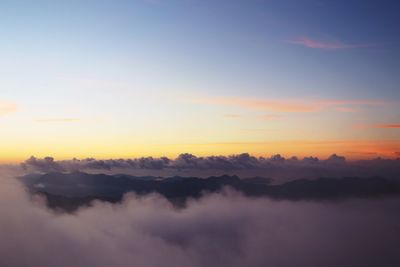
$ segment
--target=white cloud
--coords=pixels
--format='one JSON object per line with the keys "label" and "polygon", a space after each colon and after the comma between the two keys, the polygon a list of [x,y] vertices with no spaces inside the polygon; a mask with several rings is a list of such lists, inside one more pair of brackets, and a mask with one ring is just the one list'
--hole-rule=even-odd
{"label": "white cloud", "polygon": [[15,183],[2,183],[0,190],[0,265],[4,267],[19,266],[69,266],[114,266],[118,267],[129,266],[154,267],[245,266],[249,267],[264,266],[327,266],[398,266],[400,262],[397,249],[397,238],[400,234],[400,218],[397,211],[400,199],[392,199],[369,201],[348,201],[333,203],[271,201],[266,199],[250,199],[229,191],[223,194],[209,195],[198,201],[191,201],[185,209],[177,210],[168,201],[155,195],[139,198],[133,195],[128,196],[123,204],[115,206],[98,202],[94,207],[80,210],[77,214],[57,214],[45,209],[40,200],[32,201],[21,187]]}

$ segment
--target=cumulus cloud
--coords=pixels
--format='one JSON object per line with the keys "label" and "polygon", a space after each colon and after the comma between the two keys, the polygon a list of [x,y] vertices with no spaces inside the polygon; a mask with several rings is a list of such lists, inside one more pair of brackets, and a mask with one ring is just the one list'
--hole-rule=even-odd
{"label": "cumulus cloud", "polygon": [[42,199],[31,199],[18,184],[2,177],[0,189],[0,246],[0,266],[6,267],[17,266],[114,266],[118,267],[131,266],[153,267],[234,266],[282,266],[399,266],[400,260],[398,253],[398,237],[400,233],[400,217],[397,211],[400,203],[400,199],[387,199],[371,201],[347,201],[331,203],[273,201],[266,199],[249,199],[233,191],[228,190],[221,194],[208,195],[196,201],[192,199],[184,209],[176,209],[168,201],[157,195],[142,197],[129,194],[121,205],[114,205],[98,202],[89,208],[83,208],[75,214],[58,214],[45,209]]}
{"label": "cumulus cloud", "polygon": [[38,158],[32,156],[23,163],[23,167],[30,166],[34,167],[36,170],[45,172],[56,171],[64,171],[67,169],[66,168],[62,166],[63,165],[56,162],[55,162],[53,157],[46,157],[42,159],[38,159]]}
{"label": "cumulus cloud", "polygon": [[21,164],[27,170],[34,170],[43,172],[58,171],[63,171],[67,172],[76,171],[83,171],[102,172],[107,171],[115,173],[121,171],[141,175],[144,171],[148,171],[144,174],[165,176],[178,175],[184,175],[205,176],[226,174],[237,175],[244,177],[257,176],[262,176],[274,178],[283,178],[288,179],[330,177],[357,176],[361,177],[368,176],[379,176],[389,178],[399,178],[397,173],[400,173],[400,159],[384,159],[378,158],[369,160],[347,161],[344,157],[334,154],[326,159],[319,159],[315,157],[307,157],[300,159],[295,157],[285,158],[278,154],[268,158],[262,157],[256,157],[246,153],[228,156],[218,156],[198,157],[188,153],[184,153],[173,159],[165,157],[158,158],[148,157],[129,159],[119,159],[97,160],[92,158],[84,159],[77,159],[57,161],[50,157],[42,159],[32,157]]}

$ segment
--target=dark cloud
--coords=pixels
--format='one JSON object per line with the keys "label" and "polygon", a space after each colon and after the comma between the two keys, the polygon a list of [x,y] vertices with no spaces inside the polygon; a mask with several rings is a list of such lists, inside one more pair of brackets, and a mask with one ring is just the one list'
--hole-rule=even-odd
{"label": "dark cloud", "polygon": [[257,267],[266,266],[275,267],[304,266],[308,267],[365,266],[399,266],[398,239],[400,231],[399,199],[356,200],[333,203],[273,201],[266,199],[251,199],[229,190],[219,194],[208,195],[198,200],[191,200],[185,209],[176,209],[168,201],[157,195],[142,197],[127,195],[123,203],[119,205],[96,202],[92,207],[79,210],[76,214],[56,214],[44,208],[42,199],[31,199],[17,183],[4,182],[0,178],[0,226],[0,266],[5,267],[23,266],[44,267],[56,266],[63,267],[77,266],[116,267],[134,266],[149,267],[165,267],[236,266]]}
{"label": "dark cloud", "polygon": [[346,161],[345,157],[336,155],[337,154],[334,154],[330,156],[326,161],[326,162],[334,164],[342,164],[346,163]]}
{"label": "dark cloud", "polygon": [[145,171],[150,175],[168,176],[175,175],[183,175],[204,176],[228,174],[236,174],[244,177],[257,176],[266,176],[274,178],[283,178],[287,179],[308,178],[355,176],[383,176],[389,178],[399,178],[397,173],[400,173],[400,159],[384,159],[378,158],[370,160],[348,161],[343,157],[335,154],[326,159],[322,160],[315,157],[306,157],[302,160],[295,157],[285,158],[278,154],[268,158],[252,156],[246,153],[228,156],[219,156],[199,157],[186,153],[180,155],[175,159],[146,157],[130,159],[119,159],[97,160],[92,158],[84,159],[77,159],[57,161],[49,157],[42,159],[32,157],[21,164],[27,170],[35,170],[43,172],[58,171],[85,171],[94,172],[98,171],[123,172],[129,172],[133,174],[143,175]]}
{"label": "dark cloud", "polygon": [[221,169],[225,170],[236,169],[247,169],[258,168],[262,167],[260,162],[258,158],[248,155],[250,154],[245,153],[237,155],[227,156],[219,156],[201,157],[197,157],[191,154],[186,153],[178,156],[175,160],[171,161],[171,163],[168,167],[180,169]]}
{"label": "dark cloud", "polygon": [[65,171],[68,169],[66,168],[62,166],[64,165],[54,161],[54,158],[50,157],[46,157],[42,159],[39,159],[33,156],[32,156],[23,163],[22,166],[25,170],[28,166],[32,166],[35,169],[39,171],[47,172],[54,171]]}

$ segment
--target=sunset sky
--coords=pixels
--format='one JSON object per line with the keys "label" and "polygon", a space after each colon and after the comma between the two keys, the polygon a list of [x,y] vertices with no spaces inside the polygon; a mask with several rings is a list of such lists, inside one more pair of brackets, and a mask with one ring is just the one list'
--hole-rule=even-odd
{"label": "sunset sky", "polygon": [[400,156],[400,21],[398,1],[350,0],[346,1],[302,0],[297,1],[279,0],[181,0],[55,1],[0,1],[0,162],[17,162],[34,155],[39,157],[50,156],[60,159],[76,157],[117,158],[144,156],[176,156],[181,153],[192,153],[198,155],[226,155],[247,152],[260,157],[279,153],[285,156],[317,156],[323,158],[335,153],[354,159],[382,157],[395,158]]}

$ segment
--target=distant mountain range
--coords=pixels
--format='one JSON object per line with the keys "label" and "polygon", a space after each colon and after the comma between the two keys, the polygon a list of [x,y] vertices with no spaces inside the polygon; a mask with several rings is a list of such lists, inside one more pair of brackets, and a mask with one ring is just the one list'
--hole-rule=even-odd
{"label": "distant mountain range", "polygon": [[364,178],[351,177],[341,178],[321,178],[313,180],[300,179],[277,185],[270,184],[272,179],[260,177],[242,179],[236,176],[222,176],[205,178],[187,177],[181,177],[177,176],[168,178],[153,177],[149,176],[140,177],[125,175],[90,174],[81,172],[63,173],[54,172],[45,174],[31,174],[18,178],[25,184],[32,194],[40,194],[46,196],[50,208],[59,209],[71,212],[82,206],[89,205],[94,200],[100,200],[115,203],[121,201],[125,193],[133,192],[139,195],[145,195],[151,193],[157,193],[163,196],[176,205],[184,205],[187,198],[200,198],[204,192],[219,192],[223,187],[228,186],[250,197],[267,197],[275,199],[283,199],[295,201],[300,200],[330,200],[348,198],[365,198],[400,195],[400,181],[378,177]]}

